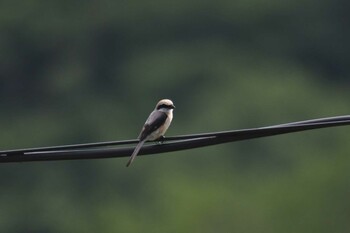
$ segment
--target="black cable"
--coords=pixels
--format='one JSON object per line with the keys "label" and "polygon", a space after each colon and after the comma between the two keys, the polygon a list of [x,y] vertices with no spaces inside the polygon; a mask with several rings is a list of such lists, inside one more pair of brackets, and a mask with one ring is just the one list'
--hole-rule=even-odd
{"label": "black cable", "polygon": [[130,140],[112,141],[105,142],[89,143],[80,144],[64,145],[60,146],[42,147],[35,148],[17,149],[10,150],[0,151],[0,156],[11,155],[28,153],[32,152],[51,151],[64,150],[73,149],[77,149],[92,148],[101,147],[114,146],[123,145],[134,144],[138,142],[138,141],[139,140],[135,139],[134,140]]}
{"label": "black cable", "polygon": [[[36,148],[16,149],[12,150],[0,151],[0,157],[2,153],[2,155],[21,154],[30,152],[51,151],[64,150],[73,149],[77,149],[94,148],[101,147],[114,146],[134,144],[139,140],[136,139],[132,140],[111,141],[105,142],[89,143],[69,145],[58,146],[44,147]],[[298,125],[314,123],[322,123],[322,122],[326,123],[343,121],[350,120],[350,116],[339,116],[337,117],[333,117],[302,121],[265,127],[264,128],[278,127],[290,125]],[[187,139],[203,137],[208,137],[215,136],[219,133],[224,133],[222,132],[216,132],[212,133],[206,133],[186,135],[167,137],[163,141],[170,141]],[[231,130],[226,132],[232,132]]]}
{"label": "black cable", "polygon": [[[322,128],[339,126],[350,125],[350,115],[344,116],[309,120],[258,128],[237,130],[211,133],[206,133],[169,137],[165,138],[165,142],[160,145],[154,143],[146,145],[142,148],[139,154],[141,155],[161,153],[201,147],[231,142],[282,134]],[[13,162],[38,161],[61,160],[84,159],[91,159],[130,156],[135,147],[99,148],[99,147],[127,145],[138,141],[136,140],[119,141],[82,144],[73,145],[27,149],[2,151],[0,153],[0,163]]]}

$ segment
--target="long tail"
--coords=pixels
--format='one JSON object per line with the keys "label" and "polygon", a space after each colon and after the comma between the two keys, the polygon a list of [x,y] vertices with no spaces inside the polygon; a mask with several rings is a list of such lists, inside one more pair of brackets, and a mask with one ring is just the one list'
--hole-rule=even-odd
{"label": "long tail", "polygon": [[126,166],[129,167],[135,158],[145,142],[145,140],[143,140],[139,142],[136,147],[128,162]]}

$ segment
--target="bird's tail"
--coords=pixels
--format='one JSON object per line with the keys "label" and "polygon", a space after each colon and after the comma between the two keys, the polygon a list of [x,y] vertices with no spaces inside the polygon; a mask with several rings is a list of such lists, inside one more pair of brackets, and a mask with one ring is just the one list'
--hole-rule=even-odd
{"label": "bird's tail", "polygon": [[136,147],[129,160],[126,166],[128,166],[126,167],[130,166],[133,161],[142,147],[145,142],[145,140],[143,140],[139,142]]}

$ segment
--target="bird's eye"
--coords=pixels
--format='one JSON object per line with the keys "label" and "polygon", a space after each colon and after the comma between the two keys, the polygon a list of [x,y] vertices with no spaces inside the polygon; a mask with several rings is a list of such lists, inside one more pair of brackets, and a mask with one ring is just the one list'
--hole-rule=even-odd
{"label": "bird's eye", "polygon": [[159,104],[157,108],[158,110],[164,107],[164,105],[162,104],[160,106]]}
{"label": "bird's eye", "polygon": [[164,108],[169,108],[169,106],[165,104],[162,104],[157,107],[158,110]]}

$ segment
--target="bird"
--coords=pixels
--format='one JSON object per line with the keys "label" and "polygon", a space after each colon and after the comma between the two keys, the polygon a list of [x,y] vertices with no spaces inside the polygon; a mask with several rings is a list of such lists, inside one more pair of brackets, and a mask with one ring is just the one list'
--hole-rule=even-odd
{"label": "bird", "polygon": [[151,113],[145,123],[138,137],[139,141],[132,154],[126,166],[129,167],[139,152],[143,145],[147,141],[153,141],[158,140],[164,138],[164,135],[171,123],[173,118],[173,110],[175,109],[175,105],[173,103],[170,99],[161,99],[156,105],[155,109]]}

